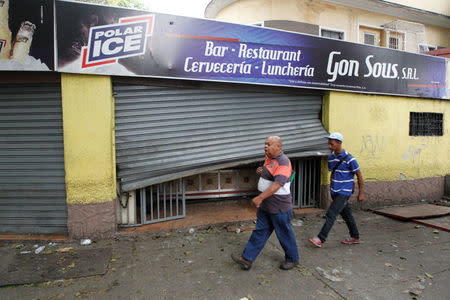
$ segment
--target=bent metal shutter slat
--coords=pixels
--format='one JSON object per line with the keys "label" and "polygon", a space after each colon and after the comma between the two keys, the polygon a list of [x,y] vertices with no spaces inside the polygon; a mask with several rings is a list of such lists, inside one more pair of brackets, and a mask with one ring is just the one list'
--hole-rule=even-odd
{"label": "bent metal shutter slat", "polygon": [[40,84],[0,85],[0,233],[49,234],[67,234],[67,215],[65,181],[63,141],[62,108],[60,84]]}
{"label": "bent metal shutter slat", "polygon": [[322,102],[320,96],[304,96],[284,94],[213,90],[115,84],[114,88],[115,96],[115,123],[117,171],[122,191],[128,191],[157,183],[211,170],[260,161],[264,159],[264,141],[267,136],[278,135],[282,138],[284,152],[292,157],[324,155],[328,150],[325,131],[320,120],[320,113]]}

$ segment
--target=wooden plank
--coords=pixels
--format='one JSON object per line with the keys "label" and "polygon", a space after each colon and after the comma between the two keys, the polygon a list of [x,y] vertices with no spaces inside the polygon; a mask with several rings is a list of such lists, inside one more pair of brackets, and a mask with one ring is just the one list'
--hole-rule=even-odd
{"label": "wooden plank", "polygon": [[413,219],[414,222],[420,224],[430,227],[438,229],[444,231],[450,232],[450,216],[443,216],[445,217],[441,217],[428,219],[421,220]]}
{"label": "wooden plank", "polygon": [[404,220],[419,219],[450,215],[450,207],[436,205],[430,204],[414,204],[416,205],[401,206],[397,206],[380,209],[372,210],[375,213],[399,219]]}

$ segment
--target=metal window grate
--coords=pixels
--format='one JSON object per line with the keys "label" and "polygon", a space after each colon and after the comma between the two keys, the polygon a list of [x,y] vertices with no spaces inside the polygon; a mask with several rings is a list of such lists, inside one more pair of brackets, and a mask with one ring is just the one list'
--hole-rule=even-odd
{"label": "metal window grate", "polygon": [[334,39],[343,40],[344,38],[344,33],[339,31],[335,31],[322,29],[321,31],[321,35],[322,37],[326,37]]}
{"label": "metal window grate", "polygon": [[317,207],[319,202],[320,194],[320,158],[316,157],[314,158],[309,158],[294,160],[292,162],[293,169],[296,173],[294,180],[291,185],[291,190],[293,202],[293,206],[296,208],[300,208]]}
{"label": "metal window grate", "polygon": [[364,44],[369,45],[375,45],[375,35],[370,33],[364,33]]}
{"label": "metal window grate", "polygon": [[394,49],[399,49],[399,39],[395,37],[389,37],[389,48]]}
{"label": "metal window grate", "polygon": [[153,185],[143,188],[137,190],[136,196],[136,200],[140,213],[137,217],[138,222],[134,226],[139,225],[150,224],[158,222],[167,221],[182,218],[184,218],[186,214],[185,199],[185,192],[184,181],[181,179],[171,181]]}
{"label": "metal window grate", "polygon": [[409,133],[410,136],[443,136],[443,113],[428,113],[410,112],[410,116]]}

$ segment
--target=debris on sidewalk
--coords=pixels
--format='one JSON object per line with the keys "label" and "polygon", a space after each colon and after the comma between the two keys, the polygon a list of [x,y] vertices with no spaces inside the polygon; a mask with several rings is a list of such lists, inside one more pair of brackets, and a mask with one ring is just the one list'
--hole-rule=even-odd
{"label": "debris on sidewalk", "polygon": [[247,227],[246,227],[242,225],[230,225],[226,226],[223,226],[226,228],[227,232],[233,232],[238,233],[246,231],[251,231],[255,228]]}
{"label": "debris on sidewalk", "polygon": [[86,245],[90,245],[92,243],[91,239],[82,239],[81,241],[81,245],[86,246]]}
{"label": "debris on sidewalk", "polygon": [[34,250],[35,254],[38,254],[42,252],[45,248],[45,246],[41,246],[37,248],[36,248],[35,252]]}
{"label": "debris on sidewalk", "polygon": [[26,245],[22,244],[17,244],[13,246],[15,249],[21,249]]}
{"label": "debris on sidewalk", "polygon": [[292,226],[299,227],[303,225],[303,221],[301,220],[295,220],[293,221],[292,222]]}
{"label": "debris on sidewalk", "polygon": [[72,247],[65,247],[63,248],[57,249],[56,252],[62,253],[67,252],[73,249]]}
{"label": "debris on sidewalk", "polygon": [[339,282],[344,280],[341,278],[330,274],[325,270],[320,267],[316,267],[316,271],[321,275],[327,279],[334,282]]}

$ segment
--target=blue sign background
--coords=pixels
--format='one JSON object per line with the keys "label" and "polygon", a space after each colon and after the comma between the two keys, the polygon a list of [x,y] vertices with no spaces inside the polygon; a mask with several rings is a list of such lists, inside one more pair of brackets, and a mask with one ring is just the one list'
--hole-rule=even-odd
{"label": "blue sign background", "polygon": [[[207,80],[296,87],[411,96],[416,97],[447,99],[445,82],[446,76],[445,60],[441,58],[376,47],[307,35],[265,28],[155,13],[153,35],[147,39],[147,47],[144,54],[134,57],[119,59],[118,62],[130,72],[129,76],[158,77]],[[99,22],[93,26],[99,26],[117,23],[119,18],[150,14],[142,11],[56,1],[59,66],[64,64],[73,41],[66,39],[75,38],[65,31],[71,30],[74,23],[82,23],[87,13],[96,15]],[[80,70],[80,72],[91,72],[117,76],[113,67],[103,66],[101,70]],[[244,55],[243,48],[252,49],[248,55]]]}

